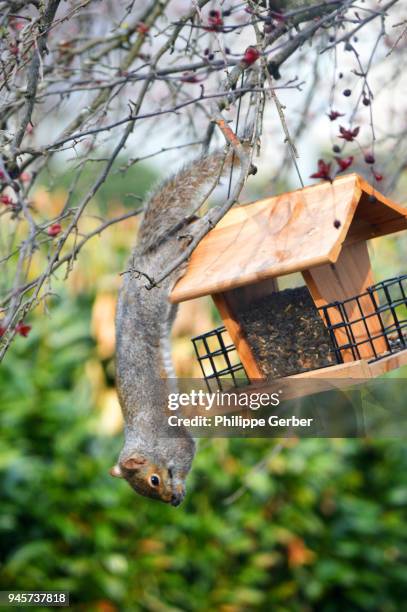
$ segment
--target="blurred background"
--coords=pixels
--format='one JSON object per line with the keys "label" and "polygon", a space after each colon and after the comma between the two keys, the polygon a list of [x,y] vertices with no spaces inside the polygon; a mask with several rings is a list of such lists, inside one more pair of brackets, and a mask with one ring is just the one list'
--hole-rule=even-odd
{"label": "blurred background", "polygon": [[[1,589],[69,589],[74,609],[106,612],[138,610],[161,612],[218,610],[222,612],[242,612],[248,610],[299,611],[375,610],[390,612],[403,609],[406,594],[407,492],[407,459],[404,440],[338,439],[283,440],[278,454],[275,440],[233,439],[201,440],[184,504],[177,509],[136,496],[124,481],[110,478],[108,472],[121,446],[121,415],[114,387],[114,314],[117,291],[136,232],[137,220],[132,218],[89,242],[65,282],[62,273],[52,286],[55,296],[29,318],[32,329],[27,337],[17,337],[0,370],[1,407],[0,486]],[[128,210],[126,194],[136,191],[141,195],[157,177],[155,167],[139,166],[124,175],[117,171],[95,199],[82,223],[86,233],[99,216],[116,216]],[[174,358],[178,376],[199,376],[190,338],[217,323],[211,302],[198,300],[182,305],[174,330]],[[405,237],[383,239],[372,248],[377,280],[405,270]],[[69,176],[56,173],[52,185],[38,184],[33,196],[36,208],[51,218],[65,199]],[[269,186],[257,181],[247,198],[269,193]]]}

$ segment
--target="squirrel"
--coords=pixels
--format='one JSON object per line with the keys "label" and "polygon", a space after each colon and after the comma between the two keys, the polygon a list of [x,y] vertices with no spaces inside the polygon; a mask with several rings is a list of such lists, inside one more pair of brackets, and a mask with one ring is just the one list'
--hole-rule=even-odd
{"label": "squirrel", "polygon": [[176,305],[169,303],[169,295],[175,283],[185,271],[186,265],[181,266],[155,287],[146,289],[146,279],[155,279],[164,268],[185,249],[186,232],[192,237],[196,210],[207,186],[223,173],[224,152],[219,151],[194,161],[156,189],[147,200],[139,230],[138,241],[130,260],[130,270],[120,291],[116,315],[116,384],[125,424],[125,441],[117,463],[110,471],[113,476],[125,478],[134,490],[141,495],[178,506],[185,496],[185,482],[195,454],[195,443],[187,429],[183,428],[177,431],[177,437],[171,434],[166,413],[169,393],[176,391],[176,381],[170,353],[170,335],[176,312]]}

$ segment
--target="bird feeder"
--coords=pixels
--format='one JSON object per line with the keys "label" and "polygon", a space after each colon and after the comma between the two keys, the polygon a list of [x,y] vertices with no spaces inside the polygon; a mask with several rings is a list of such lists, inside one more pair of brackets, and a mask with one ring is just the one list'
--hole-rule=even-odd
{"label": "bird feeder", "polygon": [[[236,385],[243,379],[247,382],[295,377],[310,378],[370,378],[407,364],[407,274],[378,282],[374,279],[368,249],[368,240],[407,230],[407,211],[377,191],[358,175],[350,174],[337,179],[231,209],[200,243],[192,254],[185,274],[175,285],[169,299],[175,303],[211,294],[224,325],[192,339],[207,384],[215,382],[220,389],[223,377],[231,377]],[[300,271],[305,285],[279,291],[279,278]]]}

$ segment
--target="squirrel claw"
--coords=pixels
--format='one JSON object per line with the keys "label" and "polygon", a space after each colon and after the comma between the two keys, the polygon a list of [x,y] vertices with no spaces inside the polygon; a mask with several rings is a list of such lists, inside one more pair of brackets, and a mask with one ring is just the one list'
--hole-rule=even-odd
{"label": "squirrel claw", "polygon": [[185,240],[186,242],[186,246],[189,246],[192,242],[194,238],[192,234],[184,234],[178,236],[178,240]]}

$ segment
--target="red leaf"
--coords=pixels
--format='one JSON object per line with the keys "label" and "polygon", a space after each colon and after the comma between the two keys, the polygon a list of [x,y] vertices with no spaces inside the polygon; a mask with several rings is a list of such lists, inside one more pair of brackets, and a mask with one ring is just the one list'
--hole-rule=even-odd
{"label": "red leaf", "polygon": [[337,111],[331,110],[329,114],[328,112],[328,116],[331,121],[335,121],[338,117],[341,117],[345,115]]}
{"label": "red leaf", "polygon": [[352,165],[354,159],[353,156],[349,156],[351,157],[343,158],[335,157],[336,162],[337,162],[340,169],[338,172],[340,172],[344,171]]}
{"label": "red leaf", "polygon": [[352,130],[353,129],[347,129],[342,126],[339,127],[340,134],[339,138],[342,138],[349,142],[351,142],[356,138],[359,133],[360,129],[360,127],[356,127]]}
{"label": "red leaf", "polygon": [[318,161],[318,171],[310,176],[310,178],[319,178],[325,180],[332,180],[330,174],[331,168],[331,164],[326,163],[324,160],[320,159]]}

